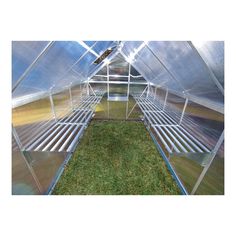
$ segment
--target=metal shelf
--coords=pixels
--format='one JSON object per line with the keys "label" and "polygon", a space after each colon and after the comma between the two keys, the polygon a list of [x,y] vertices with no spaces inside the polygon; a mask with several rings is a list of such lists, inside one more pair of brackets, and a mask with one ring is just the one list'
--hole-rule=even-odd
{"label": "metal shelf", "polygon": [[166,149],[170,153],[202,153],[211,152],[208,148],[195,137],[191,134],[181,125],[179,125],[174,117],[171,117],[171,115],[164,111],[158,103],[155,103],[148,98],[136,96],[134,96],[136,101],[143,113],[145,118]]}
{"label": "metal shelf", "polygon": [[99,103],[103,96],[86,96],[81,99],[81,103],[79,105],[76,110],[52,124],[46,129],[45,129],[31,140],[26,146],[25,151],[46,151],[50,152],[54,151],[61,152],[72,152],[84,130],[86,128],[94,113],[96,105]]}

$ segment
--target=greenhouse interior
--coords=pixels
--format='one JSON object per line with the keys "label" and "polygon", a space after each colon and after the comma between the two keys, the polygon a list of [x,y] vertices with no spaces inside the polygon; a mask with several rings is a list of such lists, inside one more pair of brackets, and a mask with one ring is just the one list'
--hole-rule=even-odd
{"label": "greenhouse interior", "polygon": [[224,41],[12,41],[12,195],[224,195]]}

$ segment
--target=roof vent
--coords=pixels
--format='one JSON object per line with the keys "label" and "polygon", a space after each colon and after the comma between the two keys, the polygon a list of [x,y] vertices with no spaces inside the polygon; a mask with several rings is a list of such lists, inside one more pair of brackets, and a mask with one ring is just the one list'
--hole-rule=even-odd
{"label": "roof vent", "polygon": [[106,58],[110,55],[113,50],[113,48],[108,48],[103,54],[94,61],[94,64],[99,64]]}

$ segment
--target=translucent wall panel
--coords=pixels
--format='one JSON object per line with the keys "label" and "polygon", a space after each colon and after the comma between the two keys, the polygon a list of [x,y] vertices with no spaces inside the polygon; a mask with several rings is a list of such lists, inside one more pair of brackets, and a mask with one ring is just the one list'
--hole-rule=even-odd
{"label": "translucent wall panel", "polygon": [[54,108],[55,110],[57,120],[58,119],[64,117],[64,116],[72,111],[71,103],[70,99],[69,90],[66,90],[64,91],[53,95]]}
{"label": "translucent wall panel", "polygon": [[181,117],[185,102],[185,99],[183,98],[170,93],[168,93],[168,94],[165,107],[165,111],[178,123],[179,123]]}
{"label": "translucent wall panel", "polygon": [[31,174],[29,168],[28,168],[23,156],[16,143],[14,137],[12,139],[12,194],[21,195],[23,195],[40,194],[39,190],[32,175]]}
{"label": "translucent wall panel", "polygon": [[193,188],[203,169],[203,167],[194,161],[186,158],[187,157],[181,156],[171,156],[170,161],[171,164],[178,176],[188,192],[190,194]]}
{"label": "translucent wall panel", "polygon": [[73,105],[73,108],[76,109],[79,105],[81,101],[82,96],[85,95],[85,85],[83,84],[79,84],[81,85],[77,85],[71,88],[71,92]]}
{"label": "translucent wall panel", "polygon": [[195,194],[199,194],[208,195],[208,194],[213,195],[220,195],[224,194],[224,144],[222,144],[215,157],[212,163],[202,181],[197,190]]}
{"label": "translucent wall panel", "polygon": [[[109,101],[108,102],[107,97],[103,97],[103,98],[100,103],[96,106],[96,110],[95,115],[93,119],[98,119],[98,120],[102,119],[122,120],[126,120],[127,117],[129,113],[133,107],[135,103],[135,100],[131,98],[130,97],[129,101]],[[135,108],[131,114],[128,119],[139,119],[139,117],[141,114],[139,108]]]}
{"label": "translucent wall panel", "polygon": [[112,75],[128,75],[129,71],[129,65],[127,61],[119,54],[119,55],[114,58],[109,65],[109,74]]}
{"label": "translucent wall panel", "polygon": [[133,95],[141,95],[144,90],[146,87],[146,85],[140,85],[130,84],[130,94]]}
{"label": "translucent wall panel", "polygon": [[188,131],[200,140],[211,150],[213,149],[219,138],[224,128],[224,115],[222,114],[207,108],[199,105],[190,101],[189,101],[185,111],[185,115],[183,119],[182,124]]}
{"label": "translucent wall panel", "polygon": [[[139,107],[136,103],[135,99],[131,96],[130,95],[128,102],[127,112],[126,114],[127,120],[141,120],[141,119],[143,115]],[[140,88],[139,88],[140,90],[142,89]]]}
{"label": "translucent wall panel", "polygon": [[132,65],[131,68],[131,73],[130,74],[134,76],[140,75],[140,74]]}
{"label": "translucent wall panel", "polygon": [[39,181],[42,188],[43,193],[45,193],[48,189],[54,178],[59,168],[62,164],[65,159],[67,154],[66,153],[50,152],[29,152],[28,155],[30,156],[31,160],[31,164],[34,171]]}
{"label": "translucent wall panel", "polygon": [[127,91],[128,87],[127,84],[123,85],[124,84],[115,85],[117,84],[110,84],[109,87],[109,91],[110,95],[112,94],[116,94],[123,95],[127,96]]}
{"label": "translucent wall panel", "polygon": [[143,83],[147,83],[147,81],[142,77],[136,77],[130,76],[130,82],[135,82],[140,83],[138,82]]}
{"label": "translucent wall panel", "polygon": [[50,103],[49,97],[47,97],[42,99],[17,107],[12,110],[12,123],[15,128],[18,135],[23,146],[24,146],[29,143],[32,139],[36,135],[40,132],[48,127],[54,122]]}
{"label": "translucent wall panel", "polygon": [[100,84],[92,83],[90,84],[95,93],[104,92],[106,96],[107,90],[107,84]]}
{"label": "translucent wall panel", "polygon": [[48,43],[48,41],[15,41],[13,42],[12,43],[12,86],[14,86],[16,81],[17,81],[24,72],[43,50],[46,46]]}
{"label": "translucent wall panel", "polygon": [[155,94],[153,95],[155,99],[155,102],[159,104],[160,108],[163,108],[165,98],[166,94],[166,91],[162,89],[158,88],[157,88],[153,90],[155,91],[154,92]]}
{"label": "translucent wall panel", "polygon": [[[100,102],[100,103],[97,104],[95,112],[95,117],[94,115],[93,119],[108,119],[108,104],[107,97],[104,96]],[[94,85],[96,86],[92,85],[93,89],[96,89],[94,90],[98,89],[98,86]]]}
{"label": "translucent wall panel", "polygon": [[157,88],[156,92],[158,99],[159,99],[164,102],[164,101],[166,94],[166,90],[165,90],[158,88]]}
{"label": "translucent wall panel", "polygon": [[154,97],[155,93],[155,87],[153,86],[149,86],[149,96]]}
{"label": "translucent wall panel", "polygon": [[104,66],[101,70],[97,72],[97,75],[107,75],[107,66]]}

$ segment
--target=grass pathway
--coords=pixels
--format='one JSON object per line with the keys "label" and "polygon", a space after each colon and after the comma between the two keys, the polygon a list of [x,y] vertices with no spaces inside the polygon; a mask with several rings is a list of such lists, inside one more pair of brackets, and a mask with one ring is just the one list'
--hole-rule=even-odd
{"label": "grass pathway", "polygon": [[118,195],[145,195],[180,194],[178,187],[172,178],[156,148],[148,132],[142,122],[108,121],[92,121],[85,133],[79,145],[54,190],[53,194],[75,194]]}

